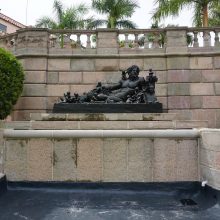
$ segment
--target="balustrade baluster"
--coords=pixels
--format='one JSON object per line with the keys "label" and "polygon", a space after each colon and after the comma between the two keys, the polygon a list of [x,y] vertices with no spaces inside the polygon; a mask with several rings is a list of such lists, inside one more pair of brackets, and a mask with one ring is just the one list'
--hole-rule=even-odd
{"label": "balustrade baluster", "polygon": [[144,41],[144,47],[145,49],[149,49],[149,44],[148,33],[145,33],[144,38],[145,36]]}
{"label": "balustrade baluster", "polygon": [[219,36],[219,32],[216,30],[214,30],[215,37],[214,40],[214,46],[216,47],[220,47]]}
{"label": "balustrade baluster", "polygon": [[196,48],[199,47],[198,38],[198,32],[196,31],[193,32],[194,38],[193,48],[194,47]]}
{"label": "balustrade baluster", "polygon": [[80,36],[82,34],[78,33],[77,34],[77,42],[76,43],[78,48],[80,48],[81,47],[81,43]]}
{"label": "balustrade baluster", "polygon": [[208,47],[211,46],[211,39],[210,32],[208,31],[203,31],[203,45],[204,47]]}
{"label": "balustrade baluster", "polygon": [[125,36],[125,48],[129,48],[129,42],[128,37],[128,33],[126,33]]}
{"label": "balustrade baluster", "polygon": [[135,33],[134,35],[135,37],[134,44],[134,48],[138,48],[139,47],[138,40],[138,34]]}
{"label": "balustrade baluster", "polygon": [[87,35],[87,39],[86,43],[87,41],[86,48],[91,48],[91,38],[90,40],[91,34],[87,34],[86,37]]}

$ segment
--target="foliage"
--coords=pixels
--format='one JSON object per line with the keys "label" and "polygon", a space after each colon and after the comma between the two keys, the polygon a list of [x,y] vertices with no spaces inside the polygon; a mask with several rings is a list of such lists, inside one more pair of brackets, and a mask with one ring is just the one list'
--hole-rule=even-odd
{"label": "foliage", "polygon": [[158,4],[158,6],[154,12],[153,19],[158,21],[162,18],[165,18],[169,16],[178,16],[180,12],[183,8],[193,8],[193,24],[198,27],[204,26],[204,27],[208,26],[208,13],[210,13],[211,14],[214,9],[219,5],[220,5],[220,1],[218,0],[155,0],[155,4]]}
{"label": "foliage", "polygon": [[16,104],[17,100],[21,94],[22,92],[23,87],[24,75],[23,69],[21,65],[13,55],[1,48],[0,49],[0,83],[1,81],[0,88],[0,118],[1,120],[6,118],[11,112],[14,104]]}
{"label": "foliage", "polygon": [[90,18],[84,19],[84,16],[88,13],[89,9],[84,5],[86,4],[81,4],[67,8],[65,9],[63,4],[58,0],[54,0],[53,8],[56,15],[56,19],[51,18],[47,16],[45,16],[37,20],[36,28],[37,27],[41,27],[53,29],[82,29],[87,27],[87,25],[94,19]]}
{"label": "foliage", "polygon": [[105,25],[109,28],[130,28],[128,29],[136,28],[136,24],[135,24],[131,21],[126,19],[126,18],[130,18],[135,11],[136,8],[139,7],[137,3],[133,0],[92,0],[92,7],[97,13],[107,15],[107,19],[106,20],[102,19],[98,19],[90,23],[90,27],[92,28],[96,28]]}
{"label": "foliage", "polygon": [[220,26],[220,6],[217,6],[211,13],[209,20],[209,25],[212,26]]}

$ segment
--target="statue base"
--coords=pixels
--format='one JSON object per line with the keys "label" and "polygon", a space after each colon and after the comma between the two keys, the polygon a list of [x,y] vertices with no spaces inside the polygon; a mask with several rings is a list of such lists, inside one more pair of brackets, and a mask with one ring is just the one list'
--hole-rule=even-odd
{"label": "statue base", "polygon": [[140,104],[114,104],[98,103],[94,104],[88,103],[89,104],[85,103],[80,104],[76,103],[55,103],[53,109],[53,113],[161,113],[163,112],[162,107],[162,103],[156,102],[158,103]]}

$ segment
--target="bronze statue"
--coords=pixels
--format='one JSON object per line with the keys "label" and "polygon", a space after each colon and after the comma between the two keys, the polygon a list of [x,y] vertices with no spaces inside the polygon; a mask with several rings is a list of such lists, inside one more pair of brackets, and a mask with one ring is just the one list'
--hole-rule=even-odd
{"label": "bronze statue", "polygon": [[75,93],[73,98],[68,91],[65,95],[64,93],[64,98],[61,98],[61,102],[66,103],[131,103],[129,104],[136,103],[156,103],[157,101],[155,94],[155,84],[158,80],[152,71],[152,69],[149,70],[149,76],[147,76],[145,80],[144,77],[140,77],[139,74],[140,70],[138,66],[134,65],[130,67],[126,71],[122,71],[122,76],[120,81],[114,85],[108,86],[103,86],[101,82],[98,82],[96,88],[80,96]]}

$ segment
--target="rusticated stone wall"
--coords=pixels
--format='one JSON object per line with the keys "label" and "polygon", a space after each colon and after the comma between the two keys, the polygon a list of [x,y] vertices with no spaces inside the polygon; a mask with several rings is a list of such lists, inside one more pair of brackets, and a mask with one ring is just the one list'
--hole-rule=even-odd
{"label": "rusticated stone wall", "polygon": [[[94,32],[97,37],[97,44],[96,48],[70,48],[66,46],[63,48],[51,47],[50,37],[50,32],[46,29],[26,29],[19,31],[13,36],[8,36],[16,40],[16,44],[10,47],[4,42],[8,42],[5,37],[0,39],[0,45],[12,50],[22,63],[26,74],[23,94],[14,108],[12,116],[12,120],[29,120],[31,112],[51,112],[53,105],[66,91],[77,92],[81,94],[88,91],[94,87],[98,81],[105,83],[115,83],[121,78],[121,71],[134,64],[140,67],[142,76],[146,76],[149,68],[153,69],[158,77],[159,81],[156,87],[156,94],[159,101],[163,103],[164,112],[179,113],[180,119],[189,120],[208,120],[209,127],[220,128],[220,52],[219,41],[212,46],[197,47],[195,42],[193,47],[186,46],[186,35],[190,30],[186,28],[177,28],[173,29],[162,29],[159,31],[165,31],[167,40],[166,45],[162,48],[119,48],[117,37],[121,32],[118,30],[101,29]],[[145,30],[136,30],[137,33],[141,33]]]}

